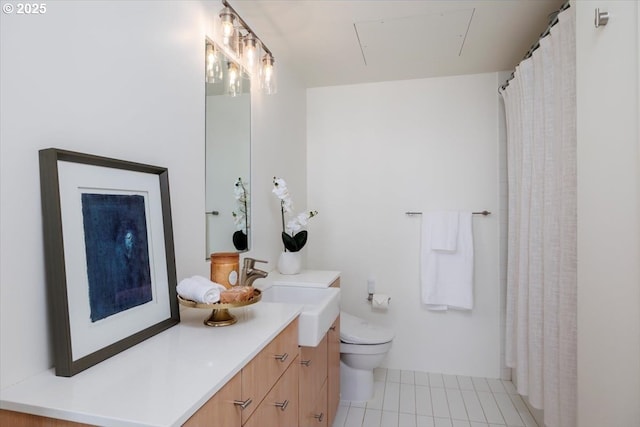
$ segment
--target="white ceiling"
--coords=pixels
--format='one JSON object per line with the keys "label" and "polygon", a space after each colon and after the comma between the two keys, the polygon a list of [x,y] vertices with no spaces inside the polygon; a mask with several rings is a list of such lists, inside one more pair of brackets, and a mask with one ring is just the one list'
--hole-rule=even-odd
{"label": "white ceiling", "polygon": [[565,0],[301,0],[229,0],[232,6],[272,51],[277,61],[285,63],[296,72],[307,87],[323,86],[512,70],[547,26],[550,14],[558,9]]}

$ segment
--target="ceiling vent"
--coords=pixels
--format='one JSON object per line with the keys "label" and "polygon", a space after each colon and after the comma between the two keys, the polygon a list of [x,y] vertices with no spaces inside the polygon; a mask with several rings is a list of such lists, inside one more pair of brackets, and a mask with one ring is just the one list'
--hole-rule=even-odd
{"label": "ceiling vent", "polygon": [[429,61],[449,60],[462,54],[465,41],[473,16],[475,8],[447,11],[425,15],[357,22],[353,24],[365,65],[370,66],[382,66],[392,62],[395,66],[414,65]]}

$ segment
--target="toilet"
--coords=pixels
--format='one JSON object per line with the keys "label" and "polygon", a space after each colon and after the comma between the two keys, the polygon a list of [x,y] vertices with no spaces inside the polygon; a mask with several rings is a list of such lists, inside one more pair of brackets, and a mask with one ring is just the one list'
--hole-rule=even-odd
{"label": "toilet", "polygon": [[380,365],[391,346],[394,335],[394,330],[372,324],[365,320],[344,312],[340,312],[340,382],[341,400],[364,401],[370,400],[373,396],[374,387],[373,370]]}

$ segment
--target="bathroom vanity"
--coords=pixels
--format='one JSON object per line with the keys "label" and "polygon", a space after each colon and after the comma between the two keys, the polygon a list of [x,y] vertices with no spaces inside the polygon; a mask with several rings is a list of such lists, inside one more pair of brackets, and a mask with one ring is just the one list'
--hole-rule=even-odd
{"label": "bathroom vanity", "polygon": [[[0,425],[39,427],[43,426],[67,427],[76,426],[134,426],[138,427],[211,426],[233,427],[332,426],[339,402],[340,358],[339,314],[335,316],[317,346],[299,346],[299,319],[308,308],[298,303],[264,302],[234,310],[239,322],[229,327],[209,328],[202,325],[206,313],[196,309],[182,309],[180,324],[70,378],[57,377],[51,369],[0,391]],[[339,287],[339,276],[323,286]],[[317,276],[300,274],[299,279]]]}
{"label": "bathroom vanity", "polygon": [[[297,319],[302,307],[294,304],[259,303],[235,311],[239,322],[230,327],[210,328],[203,325],[203,310],[182,309],[180,324],[92,367],[69,378],[55,376],[52,369],[0,390],[0,425],[23,426],[51,426],[62,427],[83,425],[98,426],[155,427],[211,425],[211,419],[206,416],[214,411],[215,426],[256,426],[258,418],[265,420],[269,411],[275,412],[265,403],[290,401],[284,411],[278,409],[278,414],[292,414],[297,419],[298,372]],[[233,421],[234,413],[242,413],[240,406],[250,396],[252,400],[239,422]],[[231,421],[223,423],[218,421],[218,409],[224,407]],[[297,425],[275,421],[273,425]],[[240,405],[227,404],[238,400]]]}

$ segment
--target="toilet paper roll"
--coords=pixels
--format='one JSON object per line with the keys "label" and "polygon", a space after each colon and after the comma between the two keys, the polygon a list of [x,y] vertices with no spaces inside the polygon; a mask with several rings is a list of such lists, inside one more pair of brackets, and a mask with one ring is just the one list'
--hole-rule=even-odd
{"label": "toilet paper roll", "polygon": [[374,308],[386,310],[388,307],[391,299],[388,295],[384,294],[374,293],[372,299],[372,307]]}

